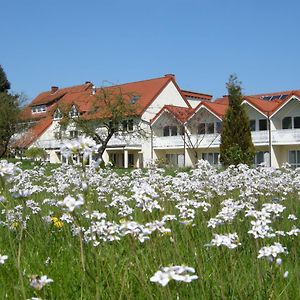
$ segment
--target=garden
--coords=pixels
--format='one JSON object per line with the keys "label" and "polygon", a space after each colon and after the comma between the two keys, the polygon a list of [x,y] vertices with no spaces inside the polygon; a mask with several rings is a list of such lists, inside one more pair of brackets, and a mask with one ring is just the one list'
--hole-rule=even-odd
{"label": "garden", "polygon": [[300,170],[285,166],[279,170],[262,166],[253,169],[245,165],[232,166],[223,170],[217,170],[205,161],[199,161],[197,168],[183,172],[179,170],[170,175],[164,169],[153,166],[145,170],[137,169],[129,171],[117,172],[111,168],[62,165],[51,169],[46,163],[29,168],[21,168],[20,163],[12,163],[2,160],[0,164],[0,299],[7,299],[299,299],[300,274],[299,269],[300,246],[299,239],[299,214]]}

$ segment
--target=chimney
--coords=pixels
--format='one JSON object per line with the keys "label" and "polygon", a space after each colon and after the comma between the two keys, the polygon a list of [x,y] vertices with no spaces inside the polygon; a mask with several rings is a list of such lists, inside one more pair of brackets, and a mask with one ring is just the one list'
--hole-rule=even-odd
{"label": "chimney", "polygon": [[51,92],[52,94],[56,92],[59,88],[56,86],[51,86]]}
{"label": "chimney", "polygon": [[173,78],[176,82],[175,74],[166,74],[164,76],[169,78]]}

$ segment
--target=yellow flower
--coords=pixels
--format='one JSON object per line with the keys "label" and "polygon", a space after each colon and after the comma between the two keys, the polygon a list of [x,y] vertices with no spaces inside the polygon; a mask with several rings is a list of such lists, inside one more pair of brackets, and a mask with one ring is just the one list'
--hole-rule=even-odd
{"label": "yellow flower", "polygon": [[19,226],[20,225],[19,222],[13,222],[11,226],[13,229],[17,229]]}
{"label": "yellow flower", "polygon": [[55,227],[59,229],[61,229],[64,225],[64,224],[59,218],[55,217],[51,217],[51,220],[54,226]]}

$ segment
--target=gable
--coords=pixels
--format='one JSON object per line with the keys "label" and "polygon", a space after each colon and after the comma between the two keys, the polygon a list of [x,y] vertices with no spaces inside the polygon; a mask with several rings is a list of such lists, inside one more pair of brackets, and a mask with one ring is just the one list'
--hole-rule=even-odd
{"label": "gable", "polygon": [[174,83],[172,79],[162,90],[157,96],[154,100],[146,109],[142,115],[142,119],[148,121],[149,123],[162,108],[163,106],[167,105],[171,105],[185,107],[189,107],[189,106],[186,101],[181,94],[178,88]]}

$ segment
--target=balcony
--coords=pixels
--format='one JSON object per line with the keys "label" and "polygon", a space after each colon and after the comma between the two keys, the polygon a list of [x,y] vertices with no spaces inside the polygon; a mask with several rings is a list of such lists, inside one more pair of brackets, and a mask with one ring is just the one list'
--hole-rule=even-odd
{"label": "balcony", "polygon": [[161,137],[153,137],[153,147],[158,149],[171,148],[184,148],[184,140],[183,136],[165,136]]}
{"label": "balcony", "polygon": [[259,146],[268,145],[269,143],[269,131],[267,130],[263,130],[265,131],[251,131],[252,141],[255,146]]}
{"label": "balcony", "polygon": [[300,142],[300,129],[284,129],[282,130],[276,130],[272,131],[272,144],[275,145],[297,144],[299,144]]}
{"label": "balcony", "polygon": [[113,146],[117,147],[118,146],[129,146],[141,147],[142,142],[141,137],[138,133],[129,133],[127,134],[121,134],[113,136],[110,140],[108,144],[108,146],[112,147]]}
{"label": "balcony", "polygon": [[57,149],[61,148],[62,144],[68,141],[63,141],[54,139],[48,140],[40,140],[33,143],[34,147],[37,147],[45,149]]}
{"label": "balcony", "polygon": [[[220,135],[218,134],[208,134],[204,135],[192,135],[188,137],[186,136],[185,138],[186,142],[186,146],[187,148],[194,147],[199,148],[218,147],[220,143]],[[184,148],[184,137],[182,136],[166,136],[162,137],[153,137],[153,147],[157,149],[166,149],[164,148],[171,149]]]}
{"label": "balcony", "polygon": [[[203,135],[190,135],[190,138],[186,137],[186,147],[189,148],[193,147],[194,148],[214,148],[219,147],[220,143],[220,134],[207,134]],[[162,137],[153,137],[153,147],[157,149],[162,149],[166,148],[171,149],[184,148],[184,140],[183,136],[166,136]],[[253,142],[255,146],[264,145],[269,145],[269,131],[257,131],[251,133]]]}

